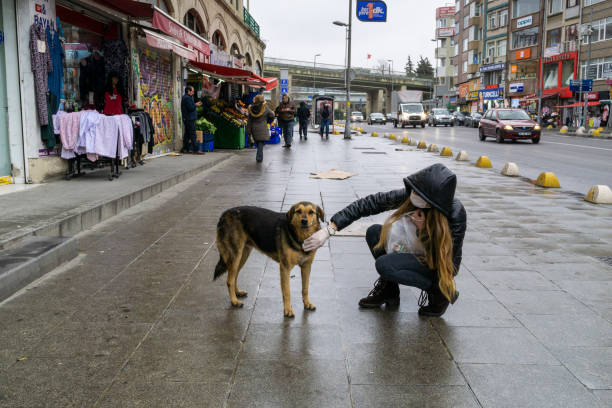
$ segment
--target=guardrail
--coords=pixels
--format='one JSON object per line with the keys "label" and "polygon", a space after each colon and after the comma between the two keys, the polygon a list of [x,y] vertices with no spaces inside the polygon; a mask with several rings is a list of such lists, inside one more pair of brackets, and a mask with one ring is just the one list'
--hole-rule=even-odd
{"label": "guardrail", "polygon": [[254,31],[258,38],[260,35],[260,28],[258,24],[250,14],[245,7],[243,10],[244,22]]}

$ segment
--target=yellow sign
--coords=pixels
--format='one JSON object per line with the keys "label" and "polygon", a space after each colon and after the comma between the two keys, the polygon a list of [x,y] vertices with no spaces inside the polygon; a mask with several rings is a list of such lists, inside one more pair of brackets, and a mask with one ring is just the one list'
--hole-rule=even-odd
{"label": "yellow sign", "polygon": [[347,101],[346,104],[347,107],[350,107],[351,104],[350,101]]}
{"label": "yellow sign", "polygon": [[6,176],[4,177],[0,177],[0,185],[3,185],[12,184],[12,178],[10,176]]}

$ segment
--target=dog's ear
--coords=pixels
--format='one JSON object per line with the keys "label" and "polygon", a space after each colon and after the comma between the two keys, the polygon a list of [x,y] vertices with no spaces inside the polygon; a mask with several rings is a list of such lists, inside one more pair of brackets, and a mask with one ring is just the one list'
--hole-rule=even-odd
{"label": "dog's ear", "polygon": [[291,222],[293,218],[295,212],[296,206],[297,205],[293,205],[286,214],[288,220]]}
{"label": "dog's ear", "polygon": [[318,219],[322,222],[325,222],[325,214],[322,208],[318,206],[316,206],[316,211]]}

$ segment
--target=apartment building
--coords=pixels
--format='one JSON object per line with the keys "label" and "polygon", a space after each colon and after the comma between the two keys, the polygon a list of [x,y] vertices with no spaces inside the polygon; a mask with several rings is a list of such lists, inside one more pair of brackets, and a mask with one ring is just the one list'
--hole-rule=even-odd
{"label": "apartment building", "polygon": [[455,12],[455,7],[450,6],[448,7],[440,7],[436,9],[436,29],[435,33],[436,45],[435,53],[436,63],[435,77],[436,83],[434,93],[434,98],[436,99],[438,106],[448,107],[450,103],[451,91],[454,85],[454,76],[455,72],[454,67],[451,61],[454,55],[454,46],[455,24],[454,20]]}
{"label": "apartment building", "polygon": [[457,67],[457,72],[455,80],[458,96],[456,102],[459,109],[466,111],[480,111],[480,77],[479,66],[482,60],[483,52],[483,4],[485,0],[457,0],[455,4],[455,52],[454,63]]}
{"label": "apartment building", "polygon": [[[609,0],[583,0],[583,6],[581,20],[582,27],[591,26],[592,31],[590,36],[584,34],[582,44],[580,48],[580,60],[581,78],[593,79],[593,91],[589,96],[589,100],[594,102],[604,100],[609,100],[612,92],[612,2]],[[590,66],[587,70],[588,51],[589,41],[591,44]]]}
{"label": "apartment building", "polygon": [[508,27],[509,17],[508,0],[490,0],[484,2],[483,19],[483,59],[479,69],[481,77],[481,82],[480,97],[483,110],[493,107],[503,107],[505,95],[507,94],[506,79],[507,66],[506,62],[507,56],[507,49]]}

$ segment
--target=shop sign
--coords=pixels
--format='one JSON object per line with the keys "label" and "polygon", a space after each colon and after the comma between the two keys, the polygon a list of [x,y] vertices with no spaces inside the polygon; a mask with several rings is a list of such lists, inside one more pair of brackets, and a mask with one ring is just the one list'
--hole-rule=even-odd
{"label": "shop sign", "polygon": [[469,93],[467,99],[469,101],[476,100],[480,100],[479,91],[472,91],[470,92]]}
{"label": "shop sign", "polygon": [[492,84],[491,85],[487,85],[486,84],[485,89],[495,89],[501,87],[497,84]]}
{"label": "shop sign", "polygon": [[454,17],[455,13],[455,7],[453,6],[450,6],[446,7],[440,7],[436,9],[436,17],[437,19],[442,18]]}
{"label": "shop sign", "polygon": [[516,23],[516,28],[521,28],[526,27],[532,25],[533,21],[533,15],[532,17],[531,15],[526,17],[518,19]]}
{"label": "shop sign", "polygon": [[545,48],[543,54],[544,57],[546,58],[551,57],[560,53],[560,44],[557,44],[557,45],[550,47]]}
{"label": "shop sign", "polygon": [[510,67],[511,74],[512,73],[517,73],[518,71],[518,66],[516,64],[512,64]]}
{"label": "shop sign", "polygon": [[531,48],[525,48],[527,49],[517,50],[515,54],[515,58],[518,60],[523,59],[527,59],[531,57]]}
{"label": "shop sign", "polygon": [[210,54],[210,48],[207,42],[189,30],[184,28],[175,21],[156,10],[155,9],[153,16],[152,23],[153,27],[158,29],[167,34],[179,40],[183,43],[193,47],[198,50],[206,54]]}
{"label": "shop sign", "polygon": [[450,37],[454,35],[455,34],[454,29],[454,27],[445,27],[443,28],[438,28],[437,35],[437,37]]}
{"label": "shop sign", "polygon": [[233,57],[233,65],[234,67],[242,69],[243,67],[243,63],[241,59],[236,57]]}
{"label": "shop sign", "polygon": [[449,103],[452,105],[456,105],[457,103],[457,99],[459,99],[455,96],[453,96],[449,98]]}
{"label": "shop sign", "polygon": [[559,61],[577,59],[578,55],[578,52],[567,52],[563,53],[547,57],[545,52],[545,57],[543,60],[544,63],[559,62]]}
{"label": "shop sign", "polygon": [[523,92],[524,90],[524,83],[522,82],[519,82],[515,83],[511,83],[509,87],[509,92],[512,93],[516,93]]}
{"label": "shop sign", "polygon": [[503,88],[497,88],[495,89],[487,89],[481,90],[479,91],[482,96],[484,100],[492,100],[503,99]]}
{"label": "shop sign", "polygon": [[283,93],[284,94],[289,94],[289,70],[286,68],[281,68],[280,71],[280,97],[282,98]]}
{"label": "shop sign", "polygon": [[518,98],[512,98],[511,101],[511,107],[514,108],[518,108],[520,105],[520,99]]}
{"label": "shop sign", "polygon": [[39,25],[43,26],[44,28],[49,27],[54,30],[56,30],[55,5],[51,5],[51,0],[30,0],[30,5],[33,12],[33,23]]}
{"label": "shop sign", "polygon": [[357,0],[356,11],[358,20],[366,22],[386,22],[387,18],[387,4],[383,1],[361,1]]}
{"label": "shop sign", "polygon": [[494,64],[484,65],[479,68],[479,71],[482,72],[496,71],[505,69],[505,63],[496,63]]}
{"label": "shop sign", "polygon": [[216,65],[225,66],[230,67],[232,62],[230,54],[225,52],[218,49],[218,47],[211,43],[210,50],[210,63]]}
{"label": "shop sign", "polygon": [[587,99],[590,101],[595,101],[599,100],[599,93],[597,92],[588,92],[587,95]]}
{"label": "shop sign", "polygon": [[606,81],[606,85],[612,85],[612,79],[607,79]]}

